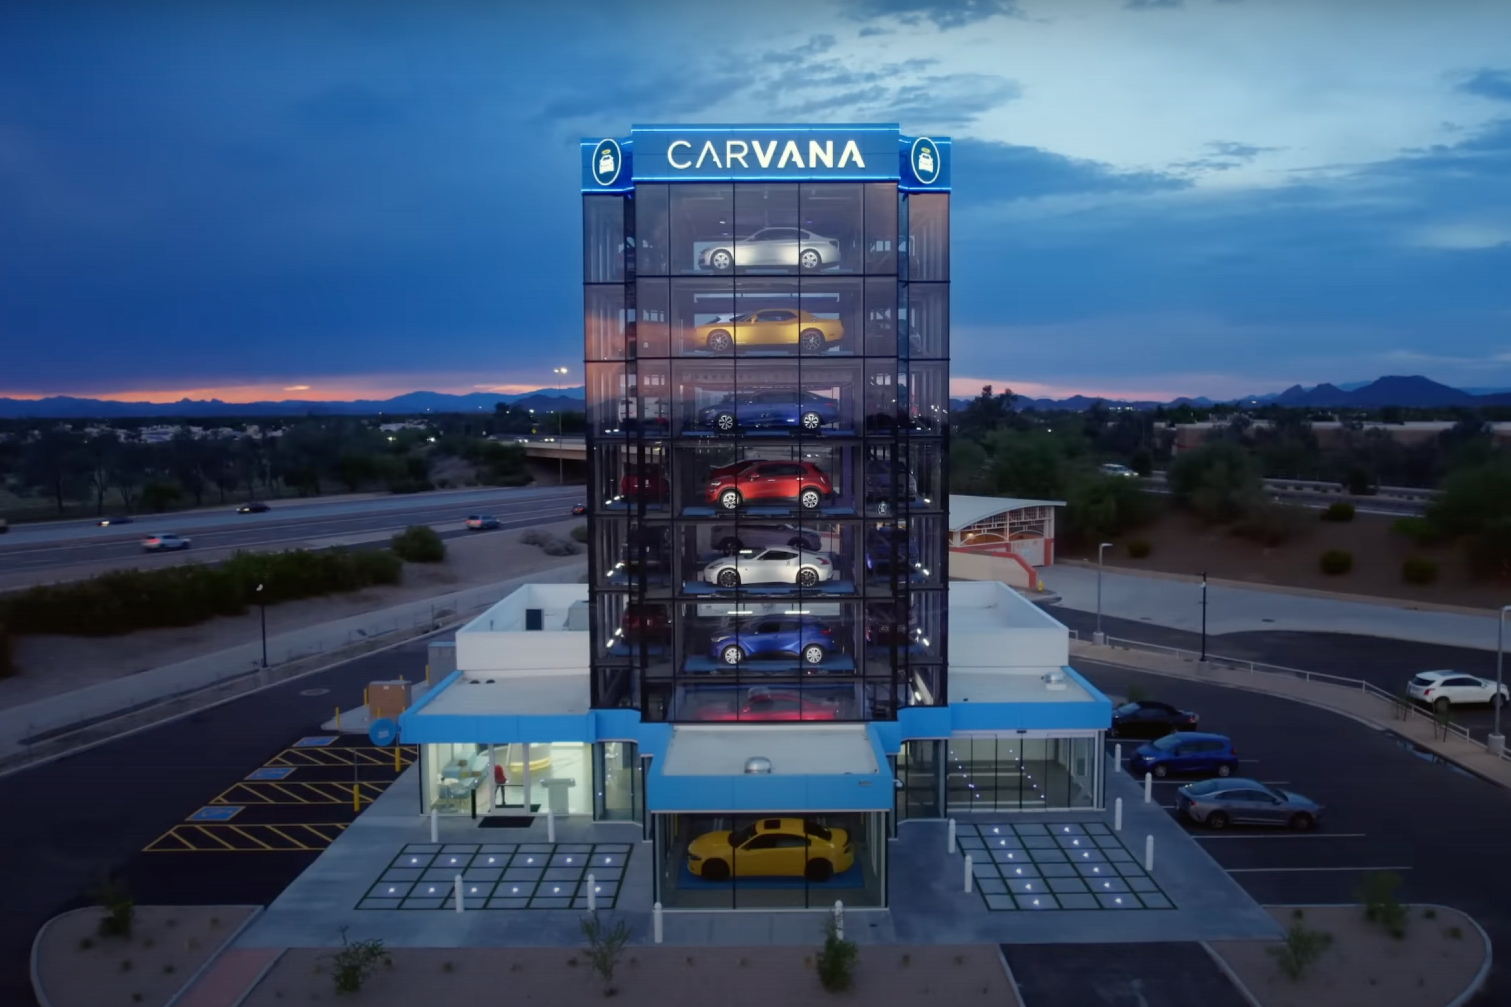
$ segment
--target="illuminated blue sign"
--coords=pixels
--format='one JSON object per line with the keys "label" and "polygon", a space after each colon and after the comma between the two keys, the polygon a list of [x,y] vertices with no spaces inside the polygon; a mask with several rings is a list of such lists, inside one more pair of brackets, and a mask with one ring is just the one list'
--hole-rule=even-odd
{"label": "illuminated blue sign", "polygon": [[628,139],[590,139],[582,141],[583,192],[625,192],[640,182],[779,181],[896,181],[904,191],[949,191],[949,140],[903,136],[896,124],[857,125],[843,124],[830,126],[804,125],[634,126]]}

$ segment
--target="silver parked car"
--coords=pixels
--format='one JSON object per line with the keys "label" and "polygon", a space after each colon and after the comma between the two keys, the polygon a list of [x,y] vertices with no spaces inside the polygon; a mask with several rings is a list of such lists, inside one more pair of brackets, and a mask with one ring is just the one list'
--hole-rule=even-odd
{"label": "silver parked car", "polygon": [[149,552],[172,551],[188,549],[191,543],[189,539],[170,533],[163,533],[149,536],[144,539],[142,544],[145,551]]}
{"label": "silver parked car", "polygon": [[798,267],[804,270],[814,270],[837,263],[841,259],[840,242],[797,227],[768,227],[755,232],[747,238],[737,238],[731,243],[716,244],[704,250],[699,257],[700,266],[719,272],[727,272],[736,267]]}
{"label": "silver parked car", "polygon": [[795,584],[807,588],[832,579],[837,575],[834,566],[825,554],[790,548],[770,548],[761,550],[746,549],[733,556],[723,557],[707,565],[703,572],[703,579],[722,588],[734,588],[744,584]]}
{"label": "silver parked car", "polygon": [[1318,823],[1323,809],[1319,804],[1301,795],[1247,779],[1228,778],[1208,780],[1180,787],[1177,792],[1177,810],[1193,821],[1215,829],[1222,829],[1231,824],[1257,824],[1287,826],[1298,831],[1307,831]]}

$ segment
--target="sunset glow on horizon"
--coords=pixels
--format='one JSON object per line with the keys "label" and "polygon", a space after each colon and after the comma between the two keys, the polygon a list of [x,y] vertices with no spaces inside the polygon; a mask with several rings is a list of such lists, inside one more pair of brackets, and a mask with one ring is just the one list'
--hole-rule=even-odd
{"label": "sunset glow on horizon", "polygon": [[459,395],[480,392],[503,394],[522,394],[537,390],[552,391],[546,384],[514,383],[480,384],[468,379],[476,375],[459,376],[447,374],[430,380],[415,376],[380,376],[334,377],[305,384],[286,385],[281,382],[229,385],[217,385],[164,389],[130,389],[106,391],[58,389],[45,392],[0,390],[0,397],[31,401],[54,397],[76,397],[118,402],[142,402],[168,404],[184,400],[218,400],[231,405],[256,402],[280,402],[295,399],[302,401],[343,402],[358,400],[382,400],[417,391],[428,391]]}

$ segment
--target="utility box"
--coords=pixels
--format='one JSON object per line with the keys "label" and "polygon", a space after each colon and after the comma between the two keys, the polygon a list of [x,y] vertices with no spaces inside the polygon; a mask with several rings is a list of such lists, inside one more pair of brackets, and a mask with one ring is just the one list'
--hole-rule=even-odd
{"label": "utility box", "polygon": [[409,709],[412,704],[412,682],[401,681],[379,681],[370,683],[368,690],[368,711],[370,719],[387,718],[396,718]]}

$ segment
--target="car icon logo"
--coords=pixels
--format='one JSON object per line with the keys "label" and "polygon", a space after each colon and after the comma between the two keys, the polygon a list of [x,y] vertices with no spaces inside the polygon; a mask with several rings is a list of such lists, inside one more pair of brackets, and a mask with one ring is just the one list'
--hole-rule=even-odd
{"label": "car icon logo", "polygon": [[942,165],[938,146],[928,137],[919,137],[913,143],[910,153],[910,160],[913,173],[918,182],[926,185],[934,182],[938,179]]}
{"label": "car icon logo", "polygon": [[622,152],[617,142],[612,139],[604,139],[596,146],[591,163],[591,168],[595,181],[602,186],[612,185],[617,179],[622,165]]}

